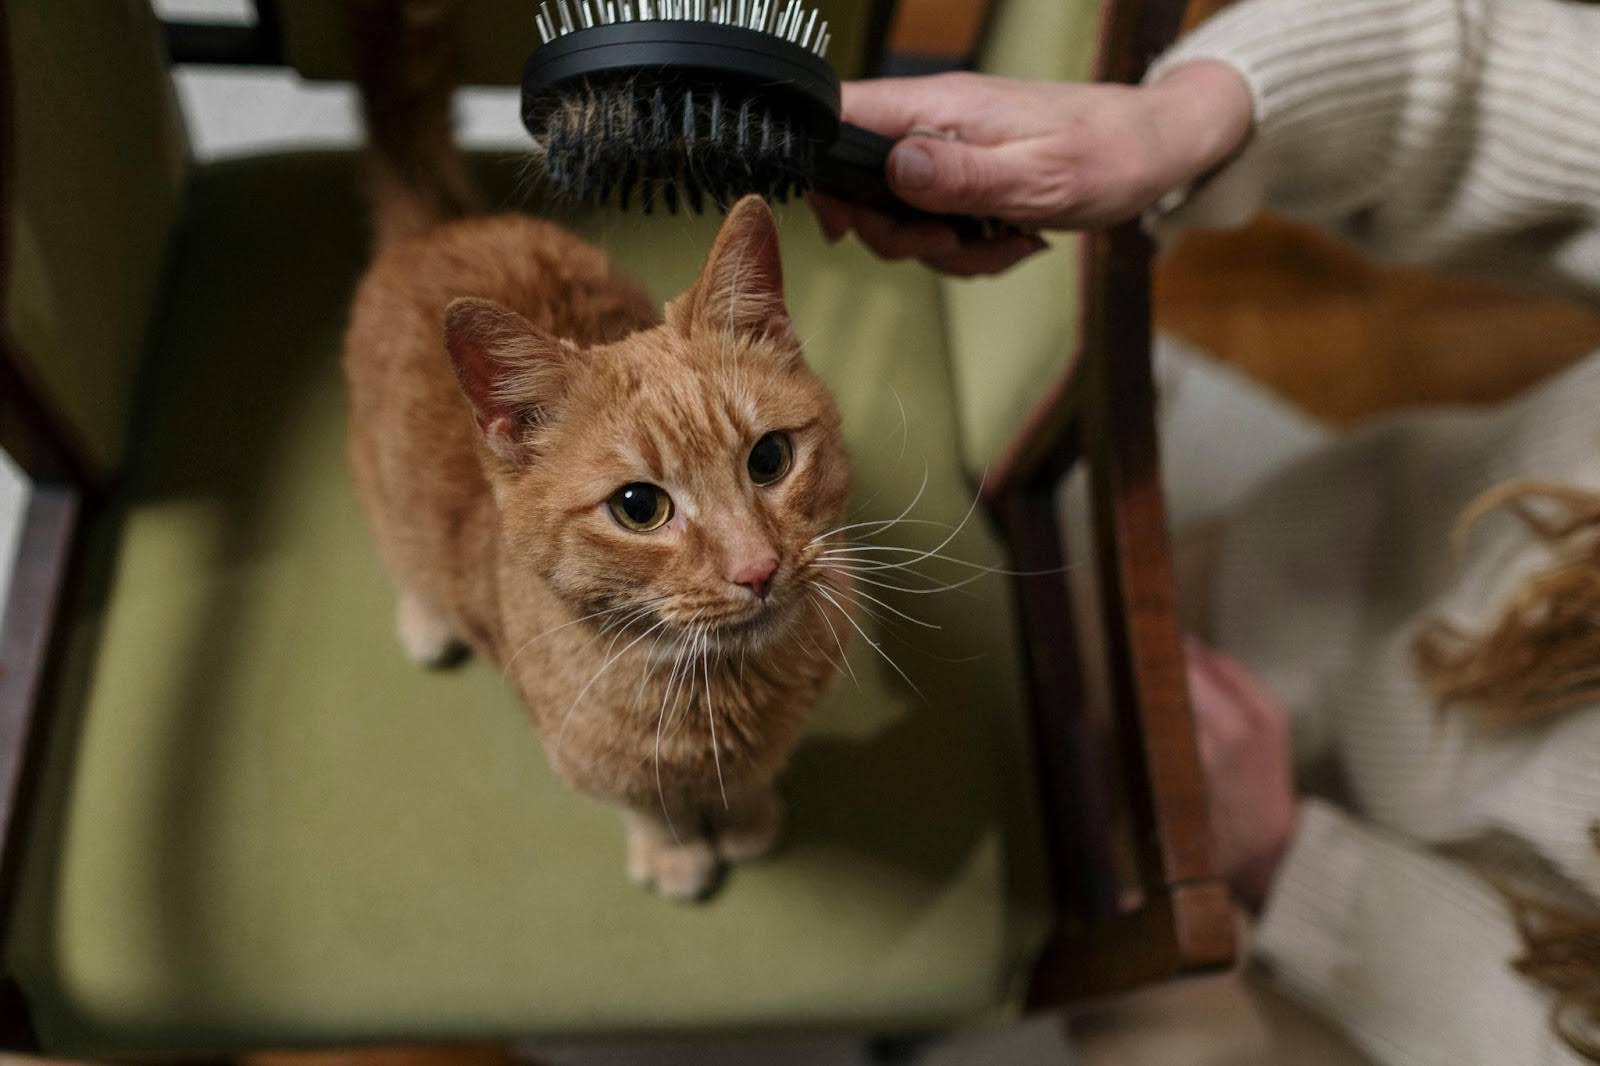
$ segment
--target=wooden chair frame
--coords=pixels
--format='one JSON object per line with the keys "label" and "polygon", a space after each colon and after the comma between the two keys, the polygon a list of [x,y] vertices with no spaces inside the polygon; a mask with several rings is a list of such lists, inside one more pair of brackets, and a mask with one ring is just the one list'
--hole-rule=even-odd
{"label": "wooden chair frame", "polygon": [[[1113,700],[1114,738],[1109,748],[1083,715],[1085,690],[1068,589],[1059,573],[1015,579],[1031,698],[1031,719],[1057,927],[1036,967],[1026,998],[1029,1008],[1043,1009],[1176,975],[1227,966],[1235,953],[1229,896],[1212,869],[1205,792],[1186,691],[1157,455],[1150,359],[1150,244],[1136,224],[1085,237],[1081,306],[1103,309],[1087,318],[1080,348],[1017,437],[984,495],[1018,570],[1060,570],[1066,556],[1055,488],[1080,461],[1088,469],[1096,532],[1088,548],[1098,573]],[[38,387],[25,354],[0,332],[0,444],[33,482],[0,643],[0,936],[11,913],[17,866],[47,721],[35,712],[46,704],[62,599],[73,586],[75,534],[101,497],[102,479]],[[1109,0],[1114,6],[1102,43],[1101,79],[1132,83],[1177,31],[1183,0]],[[266,35],[251,39],[194,28],[168,30],[169,47],[190,59],[271,63],[279,40],[270,0],[263,0]],[[9,280],[12,108],[9,65],[0,74],[0,300]],[[0,1047],[28,1052],[36,1047],[25,999],[13,977],[0,973]],[[1134,824],[1131,879],[1109,827],[1115,780]],[[4,6],[0,4],[0,43],[5,40]],[[874,25],[889,26],[886,5]]]}

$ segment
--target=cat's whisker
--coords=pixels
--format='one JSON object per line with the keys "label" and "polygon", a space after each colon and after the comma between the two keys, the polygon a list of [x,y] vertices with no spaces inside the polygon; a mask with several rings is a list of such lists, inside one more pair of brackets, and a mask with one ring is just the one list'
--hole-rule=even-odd
{"label": "cat's whisker", "polygon": [[813,595],[808,595],[809,603],[832,634],[840,653],[838,661],[817,642],[813,641],[801,631],[796,635],[804,637],[808,646],[837,671],[848,673],[856,688],[860,691],[860,684],[853,671],[837,634],[822,608],[820,599]]}
{"label": "cat's whisker", "polygon": [[[908,441],[908,421],[904,405],[897,390],[890,384],[889,390],[896,403],[900,418],[899,434],[901,438],[898,454],[890,467],[891,472],[897,471],[903,460]],[[853,508],[850,514],[852,518],[864,513],[881,494],[885,486],[881,485],[873,493]],[[927,458],[925,454],[923,458],[925,468],[927,465]]]}
{"label": "cat's whisker", "polygon": [[508,672],[517,659],[535,643],[555,633],[580,623],[626,610],[634,605],[628,604],[608,608],[569,621],[546,630],[531,637],[515,651],[502,669],[504,672]]}
{"label": "cat's whisker", "polygon": [[647,664],[641,675],[633,697],[629,704],[630,709],[637,707],[645,687],[654,675],[658,664],[656,655],[665,636],[665,631],[657,635],[646,655]]}
{"label": "cat's whisker", "polygon": [[[909,525],[931,526],[946,531],[954,529],[949,523],[923,519],[901,518],[893,520],[877,520],[840,528],[839,532],[845,532],[851,529],[867,526],[880,526],[884,527],[862,535],[865,539],[878,536],[896,526]],[[831,543],[822,543],[815,541],[807,544],[803,550],[815,548],[817,557],[842,550],[876,546],[853,544],[847,540]],[[905,549],[913,552],[919,549]]]}
{"label": "cat's whisker", "polygon": [[846,608],[837,601],[826,587],[819,583],[815,586],[818,592],[832,604],[859,635],[901,678],[924,703],[928,702],[926,697],[900,666],[885,652],[879,643],[871,638],[854,619]]}
{"label": "cat's whisker", "polygon": [[[976,653],[970,656],[952,657],[940,655],[930,651],[911,634],[905,631],[903,623],[854,599],[848,599],[862,614],[876,622],[883,633],[901,644],[908,650],[920,656],[944,663],[961,664],[978,661],[986,657],[983,653]],[[834,586],[833,592],[838,593],[843,591]]]}
{"label": "cat's whisker", "polygon": [[832,590],[867,611],[871,609],[861,602],[862,598],[877,606],[906,621],[924,628],[936,630],[943,629],[939,625],[925,621],[902,611],[878,597],[857,588],[848,589],[836,586]]}
{"label": "cat's whisker", "polygon": [[[880,527],[887,528],[897,524],[908,516],[920,500],[927,487],[930,474],[929,467],[925,460],[922,479],[916,494],[899,515],[891,519],[845,524],[817,535],[808,542],[807,546],[815,545],[830,536],[853,529],[869,527]],[[875,533],[863,534],[871,537],[883,529],[878,529]]]}
{"label": "cat's whisker", "polygon": [[949,532],[943,540],[926,554],[906,562],[915,562],[922,558],[926,558],[930,554],[937,554],[950,544],[961,532],[976,512],[979,501],[981,497],[983,478],[980,478],[978,491],[974,495],[973,500],[964,516],[954,529]]}
{"label": "cat's whisker", "polygon": [[[683,697],[683,711],[681,718],[686,721],[692,713],[698,667],[704,658],[703,643],[705,636],[709,631],[709,622],[702,622],[695,625],[685,645],[688,666],[685,675],[688,681],[680,687],[680,693]],[[679,699],[675,696],[672,708],[668,711],[667,728],[669,734],[680,719],[678,708]]]}
{"label": "cat's whisker", "polygon": [[[893,386],[889,385],[889,390],[896,403],[900,419],[900,431],[901,441],[895,462],[890,469],[897,468],[903,458],[908,441],[908,420],[904,404],[898,392]],[[926,456],[924,462],[926,466]]]}
{"label": "cat's whisker", "polygon": [[[859,564],[858,570],[864,572],[879,570],[904,570],[924,576],[921,572],[909,569],[912,565],[925,559],[932,559],[989,574],[1016,577],[1048,576],[1066,574],[1074,568],[1070,565],[1036,570],[1015,570],[978,563],[945,554],[919,549],[885,545],[865,545],[831,550],[821,553],[812,565],[820,565],[825,562],[845,561]],[[917,557],[903,561],[881,560],[860,557],[860,553],[906,553]]]}
{"label": "cat's whisker", "polygon": [[666,625],[666,619],[662,618],[613,655],[609,653],[623,634],[621,630],[613,639],[612,643],[607,649],[608,656],[600,668],[579,691],[563,715],[554,750],[559,754],[567,725],[574,710],[587,692],[612,665],[625,655],[631,649],[652,633]]}
{"label": "cat's whisker", "polygon": [[840,636],[822,606],[822,601],[808,591],[808,594],[818,612],[818,616],[823,620],[836,644],[844,670],[848,673],[858,692],[862,691],[859,680],[852,667]]}
{"label": "cat's whisker", "polygon": [[[716,730],[716,721],[713,707],[709,660],[702,658],[702,667],[705,683],[707,716],[710,732],[710,738],[719,789],[725,810],[729,808],[728,800],[720,762],[720,755]],[[717,637],[717,653],[720,657],[720,637]]]}
{"label": "cat's whisker", "polygon": [[803,337],[797,340],[797,346],[803,351],[809,347],[813,341],[819,337],[823,336],[826,331],[827,322],[823,322]]}
{"label": "cat's whisker", "polygon": [[[682,843],[671,817],[665,798],[660,762],[661,745],[668,699],[671,694],[688,650],[686,645],[681,647],[675,656],[672,671],[669,675],[663,694],[662,704],[659,713],[654,748],[654,773],[658,796],[664,819],[676,843]],[[690,619],[689,625],[693,625],[698,613]]]}
{"label": "cat's whisker", "polygon": [[[965,586],[984,579],[989,575],[979,573],[950,584],[937,584],[930,587],[917,588],[878,580],[863,575],[860,568],[834,561],[818,561],[811,564],[816,567],[849,574],[853,581],[907,594],[926,595],[957,591]],[[929,580],[933,580],[930,576],[917,571],[908,571],[909,574]],[[879,569],[882,567],[868,567],[867,569]]]}

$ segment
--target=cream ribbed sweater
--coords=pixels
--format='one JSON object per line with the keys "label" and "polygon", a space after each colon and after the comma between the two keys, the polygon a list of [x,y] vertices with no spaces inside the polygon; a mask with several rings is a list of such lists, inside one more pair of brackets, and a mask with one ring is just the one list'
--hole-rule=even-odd
{"label": "cream ribbed sweater", "polygon": [[[1460,509],[1479,492],[1514,476],[1555,479],[1600,489],[1600,352],[1558,379],[1498,410],[1408,415],[1362,429],[1273,477],[1229,514],[1208,591],[1210,637],[1250,665],[1291,708],[1303,781],[1315,789],[1259,927],[1255,950],[1292,991],[1338,1022],[1379,1063],[1505,1066],[1579,1061],[1550,1033],[1548,997],[1505,966],[1520,948],[1503,902],[1474,865],[1444,856],[1442,846],[1497,830],[1528,846],[1594,899],[1600,899],[1600,863],[1586,831],[1600,816],[1600,707],[1570,713],[1536,728],[1495,735],[1477,729],[1465,715],[1438,716],[1414,674],[1409,646],[1418,623],[1442,613],[1469,626],[1485,624],[1523,579],[1550,557],[1507,517],[1490,518],[1458,557],[1449,552],[1449,530]],[[1244,0],[1174,47],[1151,76],[1191,58],[1221,59],[1242,71],[1255,96],[1256,133],[1235,161],[1152,221],[1159,231],[1242,222],[1265,205],[1330,226],[1379,257],[1458,268],[1600,301],[1600,6],[1554,0]]]}

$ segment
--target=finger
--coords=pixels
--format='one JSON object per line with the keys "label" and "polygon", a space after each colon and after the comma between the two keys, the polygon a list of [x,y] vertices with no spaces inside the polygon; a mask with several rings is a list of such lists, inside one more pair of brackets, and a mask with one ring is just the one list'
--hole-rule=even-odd
{"label": "finger", "polygon": [[873,130],[891,138],[899,139],[915,128],[922,127],[953,130],[959,136],[968,136],[967,119],[982,109],[974,106],[987,95],[986,80],[967,74],[943,74],[934,76],[850,81],[841,85],[841,113],[844,121]]}
{"label": "finger", "polygon": [[964,242],[958,249],[946,254],[920,256],[924,264],[943,273],[955,276],[967,277],[997,274],[1048,248],[1048,242],[1035,235],[1015,234],[989,241]]}
{"label": "finger", "polygon": [[1196,741],[1202,763],[1210,775],[1223,767],[1230,747],[1228,713],[1225,697],[1215,681],[1200,664],[1190,664],[1188,671],[1188,678],[1196,729]]}
{"label": "finger", "polygon": [[947,255],[962,249],[962,240],[948,224],[924,220],[906,221],[894,219],[870,209],[855,208],[851,216],[857,233],[865,243],[882,257],[896,260],[900,259]]}
{"label": "finger", "polygon": [[1192,708],[1197,724],[1197,730],[1202,736],[1211,731],[1210,724],[1226,711],[1223,707],[1222,690],[1200,656],[1192,654],[1186,656],[1185,668]]}
{"label": "finger", "polygon": [[830,243],[835,243],[851,229],[851,210],[847,205],[827,195],[815,192],[808,192],[804,196],[812,209],[825,238]]}
{"label": "finger", "polygon": [[1202,748],[1212,750],[1219,755],[1244,741],[1249,734],[1251,718],[1240,706],[1236,693],[1222,681],[1215,668],[1211,655],[1205,650],[1191,650],[1186,658],[1186,671],[1196,725],[1197,737]]}
{"label": "finger", "polygon": [[929,212],[997,217],[1007,221],[1028,224],[1050,222],[1071,211],[1064,183],[1044,168],[1033,145],[1023,144],[985,146],[914,134],[903,139],[890,151],[885,172],[891,189],[904,201]]}
{"label": "finger", "polygon": [[1259,729],[1280,730],[1288,718],[1279,702],[1241,662],[1223,652],[1215,651],[1211,653],[1211,666],[1219,680],[1235,697],[1243,708],[1250,714],[1253,724]]}

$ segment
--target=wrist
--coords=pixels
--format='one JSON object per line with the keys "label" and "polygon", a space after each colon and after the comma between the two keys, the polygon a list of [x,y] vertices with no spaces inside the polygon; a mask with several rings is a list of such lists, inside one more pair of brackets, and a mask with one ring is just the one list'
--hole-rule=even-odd
{"label": "wrist", "polygon": [[1291,800],[1276,832],[1272,833],[1262,847],[1231,871],[1229,877],[1230,885],[1236,897],[1253,913],[1261,910],[1271,890],[1297,832],[1299,820],[1298,802]]}
{"label": "wrist", "polygon": [[1162,176],[1168,188],[1176,188],[1193,183],[1225,163],[1241,149],[1250,136],[1254,120],[1254,105],[1250,87],[1238,70],[1221,61],[1204,59],[1178,64],[1145,87],[1152,105],[1155,134],[1160,150]]}

